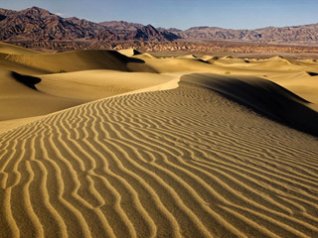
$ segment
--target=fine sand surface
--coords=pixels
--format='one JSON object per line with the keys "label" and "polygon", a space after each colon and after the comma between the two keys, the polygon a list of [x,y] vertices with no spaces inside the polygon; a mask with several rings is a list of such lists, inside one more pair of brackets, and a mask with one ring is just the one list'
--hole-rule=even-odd
{"label": "fine sand surface", "polygon": [[[52,55],[50,60],[47,54],[24,52],[6,45],[5,51],[0,59],[0,103],[2,111],[0,119],[0,237],[249,237],[318,237],[318,115],[316,106],[318,102],[317,63],[312,61],[293,61],[278,57],[260,60],[205,56],[201,59],[194,56],[160,59],[130,50],[123,51],[123,57],[113,52],[75,52]],[[59,73],[57,69],[61,55],[65,56],[61,65],[67,70]],[[34,66],[38,59],[43,62]],[[102,58],[95,60],[93,54]]]}
{"label": "fine sand surface", "polygon": [[0,109],[1,107],[0,121],[4,120],[15,119],[38,116],[50,113],[59,110],[77,105],[84,102],[79,100],[62,97],[58,97],[51,95],[45,94],[31,88],[19,82],[13,77],[11,72],[4,70],[0,68]]}

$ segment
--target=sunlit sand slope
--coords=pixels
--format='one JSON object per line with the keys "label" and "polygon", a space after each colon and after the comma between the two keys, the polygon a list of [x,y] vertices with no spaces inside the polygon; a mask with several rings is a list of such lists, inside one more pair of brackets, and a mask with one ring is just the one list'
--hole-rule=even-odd
{"label": "sunlit sand slope", "polygon": [[53,73],[68,72],[85,70],[98,69],[108,69],[122,71],[138,71],[155,72],[152,68],[146,65],[143,60],[138,59],[130,58],[121,54],[116,51],[96,50],[89,50],[85,51],[75,51],[62,53],[50,54],[32,54],[14,55],[14,54],[6,56],[6,61],[20,65],[26,67],[35,68],[33,69],[45,71],[49,73]]}
{"label": "sunlit sand slope", "polygon": [[[66,73],[42,75],[35,77],[16,73],[0,69],[0,109],[1,107],[0,121],[45,115],[54,112],[94,100],[120,94],[142,89],[162,84],[178,78],[177,76],[148,73],[121,72],[105,70],[94,70]],[[0,131],[3,126],[0,122]]]}
{"label": "sunlit sand slope", "polygon": [[82,71],[66,73],[52,74],[43,75],[39,76],[42,80],[40,84],[37,85],[38,90],[42,92],[57,96],[89,101],[125,93],[165,83],[180,77],[172,74],[160,74],[141,72],[123,72],[107,70],[85,70],[87,71]]}
{"label": "sunlit sand slope", "polygon": [[0,53],[9,54],[21,55],[24,54],[35,54],[40,53],[29,49],[20,47],[15,45],[9,44],[2,42],[0,42]]}
{"label": "sunlit sand slope", "polygon": [[77,105],[83,103],[83,100],[73,99],[68,98],[64,97],[58,97],[40,92],[33,87],[35,87],[31,79],[37,79],[30,77],[30,78],[21,76],[20,83],[15,77],[14,73],[4,70],[0,69],[0,106],[1,112],[0,117],[0,121],[19,118],[32,117],[46,114]]}
{"label": "sunlit sand slope", "polygon": [[182,82],[179,88],[171,90],[134,94],[102,100],[67,110],[0,135],[0,237],[7,237],[115,237],[318,237],[318,160],[317,139],[262,117],[237,103],[229,100],[212,90]]}
{"label": "sunlit sand slope", "polygon": [[[318,104],[318,96],[317,92],[318,88],[318,63],[314,60],[289,60],[278,56],[266,59],[245,59],[230,57],[222,57],[204,56],[200,58],[196,58],[192,56],[186,56],[174,58],[159,58],[149,57],[143,53],[134,57],[144,60],[147,64],[157,71],[162,72],[176,72],[191,73],[195,72],[219,74],[228,76],[235,75],[259,77],[275,82],[311,102]],[[314,108],[318,111],[317,107]]]}

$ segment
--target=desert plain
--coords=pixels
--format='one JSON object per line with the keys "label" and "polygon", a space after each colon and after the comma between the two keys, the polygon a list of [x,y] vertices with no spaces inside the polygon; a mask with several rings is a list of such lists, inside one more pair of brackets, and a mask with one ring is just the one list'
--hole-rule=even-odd
{"label": "desert plain", "polygon": [[184,55],[177,57],[157,57],[131,49],[119,51],[87,50],[51,54],[38,52],[7,44],[0,43],[0,237],[290,237],[318,237],[318,62],[314,59],[290,59],[279,56],[264,58],[246,58]]}

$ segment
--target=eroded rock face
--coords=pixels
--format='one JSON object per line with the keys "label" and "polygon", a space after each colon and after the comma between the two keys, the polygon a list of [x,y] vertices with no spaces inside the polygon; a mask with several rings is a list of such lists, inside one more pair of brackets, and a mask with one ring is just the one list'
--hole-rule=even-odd
{"label": "eroded rock face", "polygon": [[40,8],[34,7],[20,11],[13,11],[2,9],[0,9],[0,25],[1,29],[0,36],[0,40],[11,42],[34,42],[36,45],[41,40],[43,45],[48,45],[48,42],[55,41],[98,41],[103,42],[134,40],[147,40],[164,41],[176,39],[179,37],[166,31],[162,32],[150,25],[144,26],[140,24],[134,24],[122,22],[118,22],[102,23],[100,24],[73,17],[71,18],[63,18]]}
{"label": "eroded rock face", "polygon": [[132,40],[155,41],[170,41],[175,40],[181,38],[168,30],[161,28],[156,28],[151,25],[147,25],[145,26],[141,24],[125,22],[126,21],[112,21],[108,22],[104,22],[100,23],[100,24],[116,34],[120,40]]}
{"label": "eroded rock face", "polygon": [[93,39],[99,36],[103,36],[103,39],[110,40],[116,38],[116,35],[98,24],[91,22],[74,18],[62,18],[43,9],[34,7],[28,9],[16,12],[17,11],[7,11],[3,10],[0,14],[7,16],[0,23],[1,30],[0,35],[0,40],[11,41],[45,41],[64,40],[64,41],[80,39]]}
{"label": "eroded rock face", "polygon": [[296,26],[279,28],[273,27],[269,27],[260,29],[250,30],[236,30],[226,29],[214,27],[194,27],[184,31],[175,30],[171,29],[171,32],[176,34],[184,39],[197,41],[216,40],[222,40],[248,42],[258,42],[291,44],[318,44],[318,24],[312,24],[310,25]]}
{"label": "eroded rock face", "polygon": [[[151,51],[162,51],[191,50],[196,47],[196,52],[209,52],[226,48],[230,45],[232,51],[248,52],[251,50],[247,47],[237,47],[237,43],[248,43],[286,45],[297,45],[318,46],[318,24],[290,27],[279,28],[271,27],[253,30],[235,30],[212,27],[194,27],[187,30],[156,28],[151,25],[145,25],[120,21],[114,21],[97,23],[73,17],[69,18],[63,18],[48,11],[37,7],[33,7],[20,11],[15,11],[4,9],[0,9],[0,40],[30,48],[61,50],[84,49],[118,49],[130,46]],[[287,52],[294,53],[295,47],[289,49],[286,47]],[[218,42],[225,42],[221,47]],[[263,46],[256,45],[257,47],[262,48]]]}

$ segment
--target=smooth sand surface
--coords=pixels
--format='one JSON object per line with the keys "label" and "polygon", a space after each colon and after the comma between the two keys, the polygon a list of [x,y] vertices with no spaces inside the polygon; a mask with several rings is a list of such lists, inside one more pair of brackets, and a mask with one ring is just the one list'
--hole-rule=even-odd
{"label": "smooth sand surface", "polygon": [[[129,70],[101,68],[97,70],[83,68],[65,73],[46,74],[34,71],[29,78],[19,66],[16,71],[22,75],[18,80],[12,76],[8,65],[1,70],[0,83],[2,109],[0,129],[0,237],[309,237],[318,237],[318,154],[316,96],[316,77],[307,73],[317,71],[317,64],[311,61],[290,61],[280,57],[265,60],[205,57],[201,59],[194,57],[166,58],[160,59],[143,54],[133,56],[143,61],[142,65]],[[22,112],[36,110],[50,109],[48,113],[42,111],[41,116],[33,118],[32,113],[26,117]],[[36,105],[32,110],[25,107],[28,100]],[[62,100],[77,102],[75,106],[67,105]],[[49,102],[53,103],[64,106],[56,110]],[[8,120],[10,113],[17,115],[15,120]],[[139,72],[144,69],[152,69],[152,72]]]}
{"label": "smooth sand surface", "polygon": [[0,69],[0,109],[1,107],[0,121],[4,120],[15,119],[38,116],[43,115],[63,109],[67,108],[83,103],[83,100],[71,99],[64,97],[58,97],[42,93],[27,86],[19,82],[12,76],[11,72],[4,70]]}
{"label": "smooth sand surface", "polygon": [[75,51],[62,53],[52,54],[31,54],[15,55],[17,54],[8,55],[6,59],[7,61],[34,68],[34,69],[43,70],[50,73],[59,73],[76,71],[96,69],[108,69],[122,71],[136,71],[155,72],[152,68],[146,65],[143,60],[128,57],[123,55],[116,51],[96,50],[89,50],[85,51]]}
{"label": "smooth sand surface", "polygon": [[34,51],[30,49],[24,48],[17,46],[9,44],[2,42],[0,42],[0,53],[9,54],[21,55],[26,54],[39,54],[39,52]]}
{"label": "smooth sand surface", "polygon": [[43,80],[37,87],[39,91],[47,93],[51,95],[80,99],[89,101],[107,97],[125,93],[152,86],[162,84],[174,79],[175,76],[167,74],[157,74],[141,72],[124,72],[105,70],[89,70],[85,71],[80,71],[67,73],[53,74],[38,76]]}

